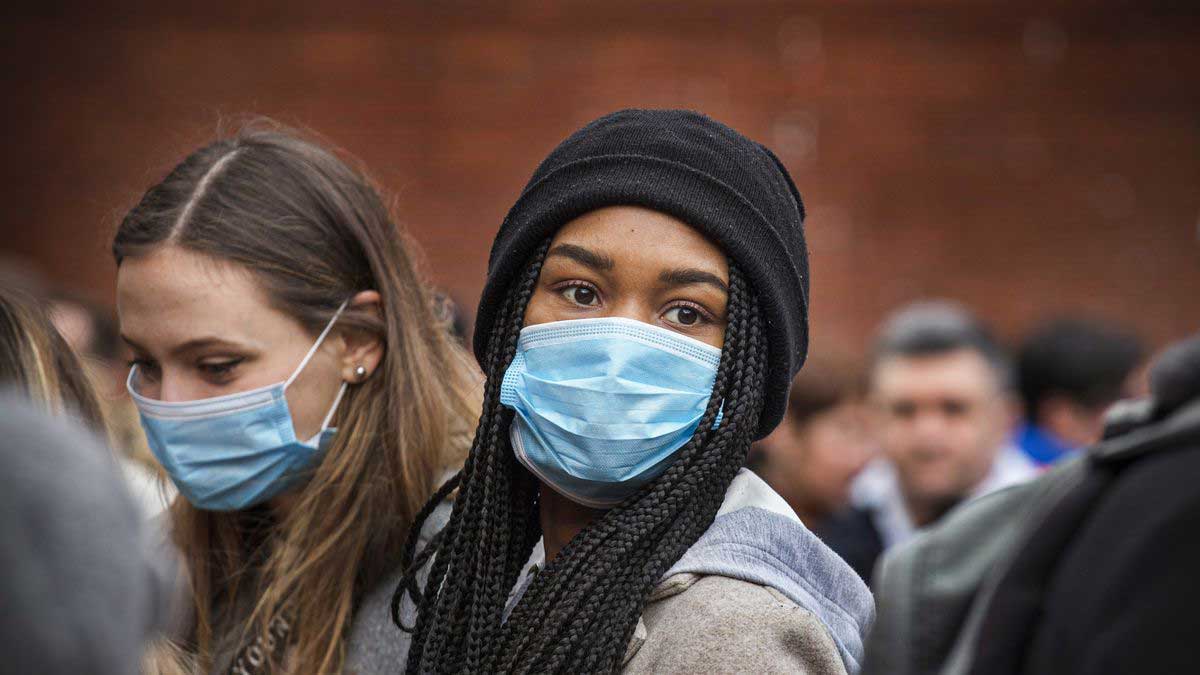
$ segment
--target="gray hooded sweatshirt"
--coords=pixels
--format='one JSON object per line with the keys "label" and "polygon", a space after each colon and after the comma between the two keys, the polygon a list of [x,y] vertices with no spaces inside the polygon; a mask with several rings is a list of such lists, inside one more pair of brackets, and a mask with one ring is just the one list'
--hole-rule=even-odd
{"label": "gray hooded sweatshirt", "polygon": [[[754,473],[743,468],[731,483],[716,519],[700,539],[671,567],[651,594],[623,660],[624,672],[751,672],[856,673],[862,660],[864,640],[874,618],[874,600],[859,575],[803,525],[787,503]],[[510,611],[532,580],[528,572],[544,562],[544,551],[539,543],[509,603]]]}
{"label": "gray hooded sweatshirt", "polygon": [[[734,478],[713,524],[667,573],[651,595],[622,662],[625,672],[857,673],[861,661],[865,636],[874,618],[874,602],[868,589],[856,573],[802,524],[787,503],[753,472],[744,469]],[[400,576],[399,570],[367,594],[355,615],[348,637],[346,671],[361,674],[395,672],[406,660],[411,636],[398,630],[390,618],[390,600]],[[419,549],[446,524],[452,507],[447,502],[436,509],[422,529]],[[529,571],[544,562],[544,549],[539,542],[508,604],[511,610],[530,583]],[[402,619],[411,626],[417,610],[406,595],[402,604]]]}

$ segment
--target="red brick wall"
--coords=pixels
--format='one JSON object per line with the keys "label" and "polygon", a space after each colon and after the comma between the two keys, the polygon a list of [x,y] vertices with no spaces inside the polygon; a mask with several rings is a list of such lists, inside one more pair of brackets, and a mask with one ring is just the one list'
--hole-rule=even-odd
{"label": "red brick wall", "polygon": [[110,303],[114,272],[106,247],[116,220],[147,186],[230,117],[250,111],[314,129],[361,158],[398,198],[400,216],[424,247],[433,277],[473,310],[494,228],[539,160],[564,135],[596,115],[628,105],[699,108],[773,147],[791,169],[808,205],[812,264],[814,349],[856,350],[888,309],[924,295],[950,296],[971,303],[1010,337],[1047,311],[1085,311],[1128,321],[1156,344],[1196,330],[1200,304],[1200,14],[1163,2],[1036,3],[1001,0],[898,2],[635,2],[631,0],[491,3],[340,3],[335,11],[310,0],[266,5],[221,1],[166,7],[145,1],[10,12],[0,25],[6,124],[0,251],[33,261],[53,280]]}

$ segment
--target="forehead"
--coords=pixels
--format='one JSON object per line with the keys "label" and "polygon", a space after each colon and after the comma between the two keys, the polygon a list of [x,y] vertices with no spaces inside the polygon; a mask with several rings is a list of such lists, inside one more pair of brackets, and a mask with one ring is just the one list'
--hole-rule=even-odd
{"label": "forehead", "polygon": [[118,271],[117,284],[118,310],[122,333],[133,341],[148,347],[155,343],[162,345],[193,339],[201,335],[227,337],[251,336],[266,329],[269,322],[291,319],[271,306],[265,293],[249,271],[238,265],[172,246],[163,246],[144,255],[123,259]]}
{"label": "forehead", "polygon": [[917,356],[893,355],[884,357],[875,367],[872,379],[875,393],[884,398],[976,397],[993,393],[997,387],[997,376],[985,357],[976,351],[967,348],[944,353]]}
{"label": "forehead", "polygon": [[726,280],[728,279],[728,265],[725,253],[701,233],[684,222],[668,214],[637,206],[614,206],[592,211],[569,222],[558,231],[551,245],[572,244],[603,252],[615,262],[614,269],[619,272],[622,266],[669,267],[685,262],[690,266],[702,265]]}

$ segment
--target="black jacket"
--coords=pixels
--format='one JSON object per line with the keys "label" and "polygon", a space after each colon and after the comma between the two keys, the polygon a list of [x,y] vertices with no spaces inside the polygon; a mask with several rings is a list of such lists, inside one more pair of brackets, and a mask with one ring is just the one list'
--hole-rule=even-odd
{"label": "black jacket", "polygon": [[1195,608],[1200,601],[1200,472],[1200,337],[1165,354],[1152,371],[1152,399],[1125,406],[1112,418],[1104,441],[1030,483],[974,501],[884,557],[877,579],[878,618],[869,640],[863,673],[963,675],[1034,673],[1078,674],[1198,672],[1198,648],[1188,638],[1195,634]]}
{"label": "black jacket", "polygon": [[[1152,371],[1153,400],[1141,410],[1141,420],[1119,421],[1101,445],[1092,469],[1070,497],[1085,506],[1080,518],[1059,518],[1063,533],[1046,532],[1055,525],[1053,516],[1022,550],[998,587],[983,626],[973,673],[1042,673],[1092,675],[1115,673],[1179,673],[1200,671],[1195,613],[1200,604],[1200,405],[1200,338],[1168,351]],[[987,635],[1018,636],[1027,633],[1027,640],[987,639]],[[1057,510],[1063,514],[1072,507],[1069,501]]]}

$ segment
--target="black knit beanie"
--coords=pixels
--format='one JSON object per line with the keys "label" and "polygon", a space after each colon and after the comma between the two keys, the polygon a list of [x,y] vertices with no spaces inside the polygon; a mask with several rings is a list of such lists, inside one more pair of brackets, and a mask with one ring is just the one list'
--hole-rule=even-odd
{"label": "black knit beanie", "polygon": [[523,269],[537,246],[564,224],[590,211],[617,205],[640,206],[666,213],[699,230],[720,245],[747,276],[764,314],[769,344],[765,406],[755,438],[766,436],[784,415],[790,382],[807,357],[809,280],[806,242],[803,231],[804,209],[800,195],[783,165],[770,150],[704,115],[684,110],[630,110],[609,114],[590,123],[567,138],[542,162],[501,225],[491,251],[486,284],[479,304],[473,348],[481,365],[498,309],[516,274]]}

